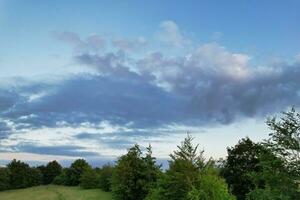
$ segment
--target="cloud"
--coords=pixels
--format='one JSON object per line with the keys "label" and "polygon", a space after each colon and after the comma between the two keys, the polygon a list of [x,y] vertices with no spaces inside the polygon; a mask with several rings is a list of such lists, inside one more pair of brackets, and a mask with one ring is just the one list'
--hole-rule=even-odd
{"label": "cloud", "polygon": [[93,34],[89,36],[84,39],[81,39],[77,33],[66,31],[62,32],[54,31],[52,32],[51,33],[52,37],[58,40],[66,43],[73,46],[75,50],[75,52],[82,52],[87,51],[92,52],[96,52],[105,48],[106,44],[106,43],[105,39],[100,36],[96,34]]}
{"label": "cloud", "polygon": [[143,37],[139,37],[135,39],[129,39],[123,38],[113,39],[112,42],[113,46],[120,50],[127,52],[128,51],[137,51],[143,48],[147,45],[147,40]]}
{"label": "cloud", "polygon": [[190,44],[190,40],[183,36],[183,35],[177,24],[174,21],[168,20],[160,23],[160,29],[157,34],[159,40],[171,46],[179,48],[187,45]]}
{"label": "cloud", "polygon": [[[291,105],[300,106],[300,66],[298,61],[274,63],[266,65],[256,65],[251,62],[253,58],[249,55],[238,52],[232,52],[217,43],[201,44],[194,48],[190,48],[186,51],[171,55],[164,49],[155,48],[144,52],[136,51],[144,45],[145,40],[125,39],[111,40],[102,38],[96,35],[81,39],[77,34],[70,32],[58,32],[53,34],[59,40],[73,45],[74,51],[73,57],[75,64],[84,68],[93,69],[93,73],[77,73],[57,81],[40,80],[36,81],[18,79],[18,84],[13,84],[9,80],[6,86],[0,85],[0,132],[2,149],[41,154],[66,155],[84,155],[88,157],[98,155],[115,155],[138,140],[145,142],[152,141],[163,135],[171,135],[184,130],[179,128],[199,130],[199,127],[233,123],[248,118],[260,118],[282,110]],[[161,23],[160,32],[161,38],[174,47],[182,47],[189,44],[189,39],[185,38],[175,23],[171,21],[166,21]],[[111,46],[105,50],[105,41],[112,41]]]}

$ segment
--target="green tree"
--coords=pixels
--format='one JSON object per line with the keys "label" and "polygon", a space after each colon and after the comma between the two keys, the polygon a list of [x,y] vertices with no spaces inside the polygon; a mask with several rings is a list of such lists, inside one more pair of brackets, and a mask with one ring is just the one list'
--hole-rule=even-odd
{"label": "green tree", "polygon": [[193,139],[189,134],[181,144],[176,151],[175,151],[170,155],[171,159],[169,162],[169,168],[165,174],[161,175],[161,178],[159,179],[157,187],[151,191],[146,200],[158,199],[165,200],[169,199],[176,200],[183,200],[187,199],[188,193],[199,183],[200,175],[199,177],[200,172],[210,166],[211,161],[205,162],[203,155],[203,151],[198,152],[198,144],[195,148],[192,144]]}
{"label": "green tree", "polygon": [[225,178],[232,192],[237,198],[239,200],[244,200],[247,193],[256,187],[255,186],[252,179],[249,175],[250,173],[259,171],[260,169],[259,165],[260,160],[259,159],[260,155],[267,151],[262,145],[255,143],[248,138],[244,138],[238,142],[238,144],[233,147],[227,149],[228,154],[227,159],[221,171],[221,175]]}
{"label": "green tree", "polygon": [[43,170],[43,180],[44,184],[48,184],[52,183],[55,177],[59,175],[60,175],[61,171],[62,173],[62,168],[60,164],[56,161],[51,161],[53,162],[49,162]]}
{"label": "green tree", "polygon": [[81,174],[85,171],[90,169],[92,167],[83,159],[78,159],[73,162],[68,170],[66,170],[66,174],[67,178],[66,183],[67,185],[74,186],[79,185],[80,181]]}
{"label": "green tree", "polygon": [[104,165],[101,169],[100,171],[100,175],[99,179],[100,183],[100,188],[104,191],[111,191],[111,181],[113,173],[114,167],[110,165]]}
{"label": "green tree", "polygon": [[[143,158],[142,153],[138,145],[133,146],[135,147],[130,148],[127,154],[120,157],[117,162],[114,171],[112,178],[112,189],[113,195],[116,200],[143,200],[149,191],[149,185],[152,185],[151,180],[155,180],[149,172],[149,162],[150,158]],[[151,156],[151,160],[154,161],[152,157]]]}
{"label": "green tree", "polygon": [[28,185],[25,187],[29,187],[41,185],[43,181],[43,176],[39,168],[38,168],[32,167],[34,168],[30,168],[27,175],[28,181]]}
{"label": "green tree", "polygon": [[99,174],[93,169],[90,168],[86,170],[81,174],[80,181],[80,186],[85,189],[99,188],[100,185]]}
{"label": "green tree", "polygon": [[60,174],[61,175],[56,176],[53,181],[53,184],[60,185],[68,185],[68,184],[70,181],[68,175],[69,168],[64,168]]}
{"label": "green tree", "polygon": [[24,163],[25,162],[18,161],[14,159],[7,165],[7,167],[9,171],[10,181],[10,185],[12,189],[25,188],[29,186],[30,186],[29,177],[30,168],[28,164]]}
{"label": "green tree", "polygon": [[199,181],[192,189],[188,194],[187,196],[187,200],[235,200],[234,196],[229,193],[228,187],[224,179],[218,176],[217,173],[211,173],[216,170],[211,168],[211,169],[203,171],[200,176]]}
{"label": "green tree", "polygon": [[6,168],[4,168],[0,167],[0,191],[9,189],[10,187],[10,183],[9,170]]}
{"label": "green tree", "polygon": [[280,120],[275,117],[267,119],[267,126],[273,131],[269,134],[270,137],[266,144],[271,148],[274,154],[280,157],[284,160],[286,165],[291,173],[293,173],[294,180],[300,182],[300,113],[296,112],[297,111],[293,108],[289,111],[281,113]]}

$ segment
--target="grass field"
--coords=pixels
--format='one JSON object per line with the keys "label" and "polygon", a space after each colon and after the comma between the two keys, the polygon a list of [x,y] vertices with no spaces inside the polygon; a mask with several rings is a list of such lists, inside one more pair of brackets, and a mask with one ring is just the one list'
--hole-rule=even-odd
{"label": "grass field", "polygon": [[50,185],[48,186],[41,186],[24,189],[14,190],[12,190],[0,192],[0,200],[111,200],[112,198],[110,193],[104,192],[99,189],[97,189],[85,190],[78,187],[74,187],[58,186]]}

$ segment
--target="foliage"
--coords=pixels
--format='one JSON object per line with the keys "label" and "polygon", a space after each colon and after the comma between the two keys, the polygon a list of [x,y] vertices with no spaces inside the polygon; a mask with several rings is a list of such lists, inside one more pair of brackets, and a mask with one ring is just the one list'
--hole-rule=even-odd
{"label": "foliage", "polygon": [[149,192],[151,186],[156,179],[158,168],[155,164],[155,158],[152,158],[151,151],[151,147],[149,147],[147,156],[144,158],[142,157],[142,153],[138,145],[133,146],[135,147],[130,148],[127,154],[120,157],[116,164],[114,172],[112,178],[112,189],[113,195],[116,200],[140,200],[144,199]]}
{"label": "foliage", "polygon": [[[261,169],[260,171],[251,173],[251,177],[253,178],[255,185],[255,189],[250,192],[247,196],[247,200],[262,199],[282,200],[295,199],[300,199],[300,193],[298,190],[298,184],[293,181],[293,176],[287,169],[282,159],[275,156],[271,151],[262,155],[261,156],[259,165]],[[264,187],[261,187],[261,183],[264,183]]]}
{"label": "foliage", "polygon": [[38,168],[29,168],[29,171],[27,175],[28,177],[28,185],[26,187],[36,186],[41,185],[43,180],[42,181],[43,177],[43,176],[41,172]]}
{"label": "foliage", "polygon": [[68,172],[66,171],[70,170],[68,168],[64,168],[60,174],[61,175],[56,176],[53,181],[53,184],[60,185],[67,185],[67,184],[69,180],[68,179],[68,175],[67,177]]}
{"label": "foliage", "polygon": [[300,113],[297,113],[295,109],[293,108],[287,112],[283,112],[279,120],[275,117],[271,118],[267,120],[267,124],[272,131],[269,135],[271,136],[267,142],[268,147],[270,147],[275,154],[283,159],[290,172],[293,173],[294,178],[295,182],[300,180]]}
{"label": "foliage", "polygon": [[99,177],[99,175],[94,169],[88,168],[81,174],[80,181],[80,186],[85,189],[99,188],[100,184]]}
{"label": "foliage", "polygon": [[62,173],[62,168],[60,164],[56,161],[52,161],[51,163],[50,161],[42,171],[43,173],[43,182],[44,184],[48,184],[52,183],[55,177],[59,175],[60,175],[61,171]]}
{"label": "foliage", "polygon": [[163,199],[182,200],[186,199],[188,194],[200,180],[200,172],[210,166],[211,162],[205,162],[203,155],[203,151],[198,152],[198,144],[195,148],[192,144],[193,139],[189,134],[182,143],[181,146],[178,146],[178,150],[169,156],[173,159],[169,163],[169,168],[163,176],[159,179],[157,187],[153,189],[147,198],[148,200],[153,199]]}
{"label": "foliage", "polygon": [[260,170],[258,165],[259,161],[259,156],[267,150],[261,145],[255,143],[248,138],[244,138],[238,142],[238,144],[233,147],[227,149],[228,154],[227,159],[223,167],[225,167],[221,171],[221,175],[225,178],[232,192],[237,198],[239,200],[245,199],[246,194],[256,187],[255,186],[249,174]]}
{"label": "foliage", "polygon": [[10,187],[15,189],[20,188],[30,187],[29,179],[30,169],[29,165],[20,161],[18,161],[14,159],[7,165],[8,171],[9,169],[10,183]]}
{"label": "foliage", "polygon": [[100,183],[100,188],[104,191],[111,191],[111,179],[113,174],[113,170],[114,170],[113,166],[109,165],[104,165],[100,171],[100,175],[99,179]]}
{"label": "foliage", "polygon": [[10,182],[9,172],[7,168],[1,168],[0,166],[0,191],[6,190],[10,188],[10,185],[9,180]]}
{"label": "foliage", "polygon": [[90,169],[91,168],[89,164],[83,159],[78,159],[73,162],[68,170],[66,170],[66,185],[72,186],[76,186],[79,185],[80,181],[80,178],[83,172]]}
{"label": "foliage", "polygon": [[207,171],[202,172],[200,176],[199,183],[196,184],[188,194],[187,196],[187,200],[235,200],[235,197],[230,194],[228,190],[228,187],[224,179],[220,178],[217,174],[209,172],[211,169],[209,171],[205,170]]}

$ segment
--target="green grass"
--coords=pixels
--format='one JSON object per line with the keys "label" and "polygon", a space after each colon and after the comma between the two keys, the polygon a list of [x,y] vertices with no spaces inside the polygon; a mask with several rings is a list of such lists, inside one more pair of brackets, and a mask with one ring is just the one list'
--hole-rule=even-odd
{"label": "green grass", "polygon": [[48,185],[50,186],[41,186],[24,189],[14,190],[12,190],[0,192],[0,199],[3,200],[112,200],[111,194],[110,193],[104,192],[99,189],[95,189],[85,190],[78,187],[57,186],[53,185]]}

